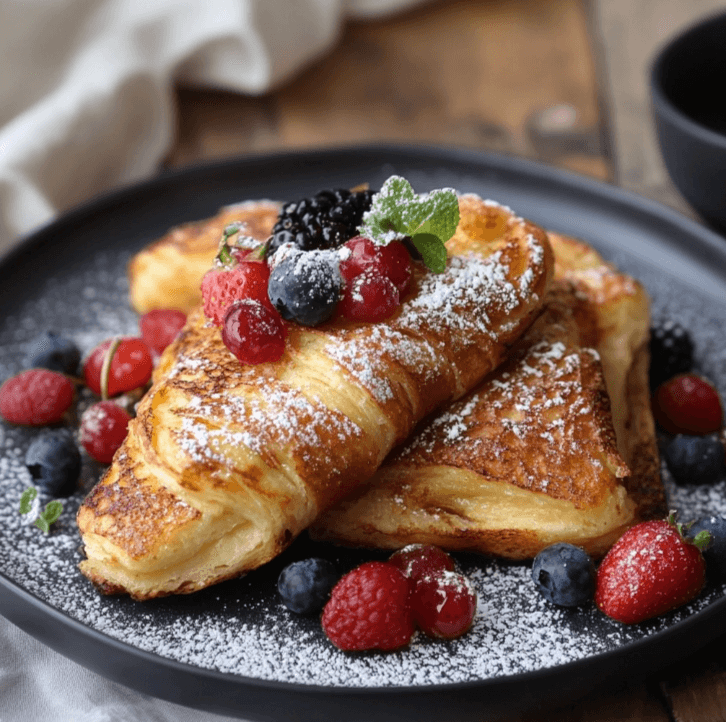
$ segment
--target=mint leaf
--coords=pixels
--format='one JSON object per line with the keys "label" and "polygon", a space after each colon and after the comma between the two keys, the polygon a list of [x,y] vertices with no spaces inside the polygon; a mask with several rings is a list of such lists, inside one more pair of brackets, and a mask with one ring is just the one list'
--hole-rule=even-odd
{"label": "mint leaf", "polygon": [[420,233],[412,236],[412,242],[416,248],[421,254],[423,261],[427,267],[436,273],[441,273],[445,270],[447,257],[446,247],[444,245],[436,235],[427,233]]}
{"label": "mint leaf", "polygon": [[20,505],[19,510],[20,514],[28,514],[32,508],[32,503],[38,495],[37,489],[33,487],[28,487],[22,494],[20,500]]}
{"label": "mint leaf", "polygon": [[48,503],[43,511],[39,515],[35,521],[35,525],[44,532],[48,533],[50,529],[50,525],[58,519],[62,513],[63,507],[61,502],[57,500],[53,500]]}
{"label": "mint leaf", "polygon": [[46,505],[45,509],[42,514],[49,524],[55,522],[60,516],[63,510],[63,506],[61,502],[57,500],[53,500]]}
{"label": "mint leaf", "polygon": [[374,195],[370,210],[364,215],[360,233],[383,245],[397,238],[411,237],[423,257],[424,263],[433,271],[439,273],[445,269],[446,255],[445,243],[455,233],[459,220],[458,198],[452,189],[440,189],[420,196],[415,193],[408,181],[399,176],[391,176],[384,184],[379,193]]}

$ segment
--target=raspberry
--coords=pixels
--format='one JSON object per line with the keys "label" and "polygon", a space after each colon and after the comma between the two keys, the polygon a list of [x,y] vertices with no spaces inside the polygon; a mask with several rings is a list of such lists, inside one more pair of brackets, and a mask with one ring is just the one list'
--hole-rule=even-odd
{"label": "raspberry", "polygon": [[225,316],[222,331],[222,339],[226,347],[243,363],[250,365],[278,361],[284,352],[287,329],[279,314],[255,301],[247,300],[234,303],[228,310]]}
{"label": "raspberry", "polygon": [[397,288],[388,278],[367,272],[356,277],[351,284],[347,285],[339,306],[339,311],[345,318],[357,321],[378,322],[390,317],[400,305],[400,296]]}
{"label": "raspberry", "polygon": [[7,380],[0,388],[0,416],[11,423],[33,426],[41,426],[59,421],[72,404],[74,395],[74,387],[71,381],[63,375],[46,369],[32,369],[23,372]]}
{"label": "raspberry", "polygon": [[384,562],[373,561],[361,565],[344,576],[333,589],[331,596],[323,611],[322,622],[325,633],[336,646],[344,650],[359,651],[372,649],[393,650],[408,645],[415,631],[410,603],[410,583],[398,568]]}
{"label": "raspberry", "polygon": [[[107,396],[112,397],[142,387],[150,380],[153,369],[153,361],[148,347],[141,339],[129,337],[120,340],[113,354],[109,368],[107,390]],[[86,385],[96,394],[102,395],[102,373],[105,359],[115,339],[109,339],[96,346],[84,363],[84,377]]]}
{"label": "raspberry", "polygon": [[266,262],[261,260],[245,260],[243,256],[241,262],[230,268],[214,269],[207,272],[203,278],[201,288],[204,304],[204,312],[207,318],[217,326],[222,326],[225,314],[229,307],[237,301],[248,300],[256,301],[272,310],[273,308],[268,297],[268,286],[270,270]]}
{"label": "raspberry", "polygon": [[472,626],[477,604],[477,595],[468,579],[464,575],[451,571],[441,571],[424,577],[415,584],[411,600],[412,609],[415,621],[422,631],[429,636],[447,639],[453,639],[461,636]]}
{"label": "raspberry", "polygon": [[344,247],[349,250],[349,254],[342,259],[340,263],[341,274],[346,281],[350,285],[357,276],[367,272],[377,275],[385,276],[395,285],[401,295],[404,294],[410,284],[412,274],[410,254],[402,242],[394,241],[385,246],[377,245],[370,239],[361,236],[357,236],[346,242]]}
{"label": "raspberry", "polygon": [[126,437],[128,424],[131,419],[130,415],[122,408],[113,402],[109,401],[101,401],[88,408],[82,415],[80,426],[80,440],[82,445],[93,459],[102,463],[110,463],[116,450],[120,447]]}
{"label": "raspberry", "polygon": [[412,544],[392,554],[388,561],[399,569],[414,583],[425,576],[445,571],[454,571],[455,567],[454,560],[444,551],[434,545]]}
{"label": "raspberry", "polygon": [[152,351],[159,355],[163,352],[166,347],[172,343],[186,322],[186,315],[181,311],[173,309],[155,309],[144,314],[140,319],[140,327],[142,339]]}
{"label": "raspberry", "polygon": [[653,401],[653,411],[655,419],[664,430],[673,434],[703,435],[720,430],[723,418],[723,408],[717,391],[707,380],[693,374],[683,374],[670,379],[657,388]]}

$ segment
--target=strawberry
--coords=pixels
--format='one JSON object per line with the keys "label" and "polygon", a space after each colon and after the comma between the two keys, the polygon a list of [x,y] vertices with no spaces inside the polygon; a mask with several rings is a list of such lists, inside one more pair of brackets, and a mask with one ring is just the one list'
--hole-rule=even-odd
{"label": "strawberry", "polygon": [[666,520],[650,521],[639,523],[624,533],[604,558],[597,572],[595,599],[598,608],[611,618],[626,624],[638,623],[679,607],[697,596],[705,582],[705,563],[701,552],[708,545],[710,534],[701,532],[692,543],[684,538],[682,525],[675,522],[675,512]]}
{"label": "strawberry", "polygon": [[232,304],[239,301],[254,300],[275,312],[268,296],[268,285],[270,274],[270,269],[261,254],[261,250],[250,251],[247,249],[227,246],[227,239],[239,232],[239,227],[232,224],[225,230],[219,245],[219,250],[215,263],[215,267],[206,273],[202,280],[201,288],[205,315],[214,325],[222,327],[226,312]]}

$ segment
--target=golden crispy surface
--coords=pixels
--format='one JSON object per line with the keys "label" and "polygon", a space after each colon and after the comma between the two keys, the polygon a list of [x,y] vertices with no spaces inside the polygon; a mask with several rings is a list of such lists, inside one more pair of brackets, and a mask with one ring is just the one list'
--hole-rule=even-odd
{"label": "golden crispy surface", "polygon": [[[105,592],[124,591],[139,599],[194,590],[250,570],[271,559],[323,511],[372,475],[392,447],[407,438],[416,423],[443,404],[463,395],[503,360],[508,350],[539,313],[551,278],[554,257],[542,230],[471,195],[461,200],[462,223],[455,238],[468,255],[451,259],[444,274],[417,273],[413,289],[395,316],[380,324],[331,323],[314,329],[291,326],[285,354],[279,362],[251,367],[240,364],[225,348],[218,329],[207,325],[200,308],[193,312],[179,338],[165,352],[127,437],[109,470],[79,510],[78,521],[87,557],[80,569]],[[496,224],[498,233],[473,233],[466,229]]]}
{"label": "golden crispy surface", "polygon": [[371,481],[323,515],[313,527],[315,537],[354,545],[398,548],[410,543],[430,543],[450,549],[464,549],[516,559],[530,558],[556,540],[579,544],[595,555],[603,554],[624,529],[639,519],[665,515],[665,499],[659,476],[647,381],[648,299],[641,285],[604,262],[588,245],[550,233],[556,261],[557,282],[542,315],[519,342],[509,359],[474,392],[439,414],[404,447],[387,460]]}
{"label": "golden crispy surface", "polygon": [[216,216],[203,221],[182,225],[171,230],[164,236],[134,256],[128,267],[131,304],[136,311],[142,314],[150,310],[162,308],[174,308],[189,313],[201,300],[200,286],[203,275],[211,267],[224,228],[235,220],[244,224],[243,233],[264,242],[269,235],[279,213],[279,204],[271,201],[256,201],[223,208]]}

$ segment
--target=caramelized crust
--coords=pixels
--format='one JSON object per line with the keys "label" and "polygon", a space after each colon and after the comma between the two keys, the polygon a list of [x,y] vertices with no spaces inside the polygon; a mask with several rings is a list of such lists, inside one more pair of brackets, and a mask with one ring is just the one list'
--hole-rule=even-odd
{"label": "caramelized crust", "polygon": [[[87,557],[80,570],[104,591],[124,591],[139,599],[192,591],[257,567],[275,556],[322,512],[371,476],[392,448],[408,437],[415,424],[442,405],[463,395],[499,364],[540,311],[552,276],[553,256],[545,232],[502,208],[468,195],[461,202],[462,223],[455,239],[467,253],[451,258],[444,273],[437,275],[418,270],[413,289],[395,316],[381,324],[330,323],[312,330],[292,325],[283,358],[276,363],[242,366],[223,345],[219,329],[207,325],[200,307],[191,313],[182,334],[163,354],[150,391],[141,402],[127,438],[108,471],[78,512],[78,521]],[[467,236],[467,229],[476,227],[496,223],[498,234]]]}
{"label": "caramelized crust", "polygon": [[578,544],[597,556],[603,554],[628,526],[639,520],[665,516],[665,494],[660,480],[647,380],[648,299],[640,284],[607,264],[587,244],[550,233],[558,279],[542,315],[519,342],[509,359],[474,392],[438,415],[386,461],[371,481],[323,515],[312,528],[313,537],[341,543],[394,549],[417,542],[517,559],[532,558],[545,546],[560,540]]}

